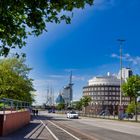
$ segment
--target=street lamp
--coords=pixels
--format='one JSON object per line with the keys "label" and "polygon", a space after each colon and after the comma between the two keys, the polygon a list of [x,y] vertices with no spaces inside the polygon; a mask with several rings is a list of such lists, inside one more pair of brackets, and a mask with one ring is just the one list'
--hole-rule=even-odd
{"label": "street lamp", "polygon": [[122,119],[123,110],[122,101],[122,93],[121,89],[122,81],[122,45],[125,40],[121,39],[116,40],[119,42],[120,46],[120,102],[119,106],[120,104],[119,109],[119,119]]}
{"label": "street lamp", "polygon": [[120,45],[120,107],[122,104],[122,93],[121,89],[122,81],[122,45],[125,40],[121,39],[118,39],[118,41]]}

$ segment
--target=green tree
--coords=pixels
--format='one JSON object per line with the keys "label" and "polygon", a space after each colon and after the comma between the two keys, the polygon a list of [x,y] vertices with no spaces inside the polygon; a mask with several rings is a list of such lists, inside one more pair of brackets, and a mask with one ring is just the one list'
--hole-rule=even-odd
{"label": "green tree", "polygon": [[125,95],[130,97],[131,101],[132,103],[132,100],[135,104],[135,108],[136,122],[137,120],[137,99],[139,95],[140,97],[140,76],[136,75],[132,76],[129,78],[127,80],[122,86],[123,87],[121,87],[124,94]]}
{"label": "green tree", "polygon": [[[136,107],[135,102],[131,102],[128,106],[126,110],[127,113],[135,113],[135,109]],[[140,112],[140,103],[138,103],[137,106],[137,112]]]}
{"label": "green tree", "polygon": [[76,8],[82,8],[82,9],[87,5],[85,4],[91,5],[93,4],[93,0],[1,0],[0,3],[0,42],[1,54],[6,56],[9,52],[11,48],[17,48],[15,47],[21,48],[26,45],[26,41],[25,41],[28,36],[28,35],[32,35],[37,36],[43,33],[43,31],[47,31],[47,26],[45,26],[49,23],[61,23],[59,22],[64,21],[68,24],[69,24],[73,15],[72,11]]}
{"label": "green tree", "polygon": [[83,108],[84,106],[84,113],[86,113],[86,108],[92,100],[90,96],[82,96],[84,97],[80,99],[80,103],[81,101]]}
{"label": "green tree", "polygon": [[57,105],[57,109],[60,110],[64,109],[65,107],[65,103],[60,103]]}
{"label": "green tree", "polygon": [[128,106],[126,110],[127,113],[135,113],[135,102],[131,102]]}
{"label": "green tree", "polygon": [[81,101],[77,101],[73,103],[75,109],[77,110],[81,110],[82,108],[82,101],[80,100]]}
{"label": "green tree", "polygon": [[28,68],[26,64],[25,66],[25,60],[21,58],[20,59],[14,58],[9,58],[5,59],[0,59],[0,94],[0,98],[4,97],[5,98],[10,98],[19,100],[24,101],[26,101],[32,103],[34,100],[34,96],[33,92],[36,90],[33,87],[33,80],[28,77],[28,74],[31,69],[32,68]]}
{"label": "green tree", "polygon": [[81,100],[83,106],[86,107],[87,107],[92,100],[90,96],[84,96]]}

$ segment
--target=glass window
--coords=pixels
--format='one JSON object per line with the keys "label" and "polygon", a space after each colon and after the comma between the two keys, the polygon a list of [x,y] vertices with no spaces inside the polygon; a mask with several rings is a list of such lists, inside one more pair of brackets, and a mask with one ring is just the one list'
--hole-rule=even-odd
{"label": "glass window", "polygon": [[105,87],[105,90],[108,90],[108,87]]}
{"label": "glass window", "polygon": [[108,100],[108,97],[106,95],[105,100]]}
{"label": "glass window", "polygon": [[104,92],[101,92],[101,95],[104,95]]}

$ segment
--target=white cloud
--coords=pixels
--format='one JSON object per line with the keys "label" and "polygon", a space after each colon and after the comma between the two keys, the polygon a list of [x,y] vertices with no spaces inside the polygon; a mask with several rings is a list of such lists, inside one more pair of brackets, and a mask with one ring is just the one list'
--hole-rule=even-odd
{"label": "white cloud", "polygon": [[[122,57],[122,58],[124,61],[132,63],[134,65],[140,65],[140,56],[134,56],[136,57],[129,55],[131,54],[126,53],[128,54],[124,54]],[[120,56],[116,54],[112,53],[114,54],[111,54],[111,57],[114,58],[120,59]]]}
{"label": "white cloud", "polygon": [[111,53],[111,57],[114,58],[120,58],[120,56],[118,56],[118,55],[113,53],[112,55]]}
{"label": "white cloud", "polygon": [[85,76],[72,76],[74,82],[75,81],[85,81]]}
{"label": "white cloud", "polygon": [[[61,75],[57,74],[59,75],[48,75],[43,77],[45,78],[39,79],[35,79],[33,83],[36,90],[35,95],[36,93],[36,104],[40,104],[45,103],[47,95],[47,90],[48,88],[52,88],[54,92],[54,98],[55,100],[60,90],[62,90],[63,86],[67,85],[69,82],[69,75]],[[87,81],[85,80],[87,79],[83,76],[77,75],[73,75],[72,77],[72,81],[75,85],[74,88],[78,87],[79,90],[78,84],[81,82]],[[77,96],[77,92],[75,97],[75,93],[73,97],[77,99],[77,97],[79,94]],[[81,97],[80,95],[79,97]],[[82,90],[82,87],[81,88]]]}
{"label": "white cloud", "polygon": [[46,77],[50,78],[57,79],[65,78],[65,76],[63,75],[49,75]]}

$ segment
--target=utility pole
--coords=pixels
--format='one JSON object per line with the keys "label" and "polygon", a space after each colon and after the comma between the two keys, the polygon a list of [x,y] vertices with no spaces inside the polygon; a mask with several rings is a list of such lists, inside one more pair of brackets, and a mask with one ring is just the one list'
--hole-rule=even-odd
{"label": "utility pole", "polygon": [[119,113],[119,118],[122,119],[122,117],[121,117],[123,112],[122,99],[122,93],[121,89],[122,81],[122,46],[124,41],[125,43],[125,40],[121,39],[116,40],[119,42],[120,50],[120,102],[119,106],[120,104]]}

